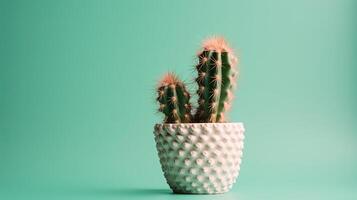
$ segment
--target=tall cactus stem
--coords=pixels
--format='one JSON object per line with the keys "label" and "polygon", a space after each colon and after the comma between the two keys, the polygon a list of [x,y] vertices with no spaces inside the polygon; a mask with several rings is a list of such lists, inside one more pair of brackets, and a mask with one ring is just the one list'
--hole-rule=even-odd
{"label": "tall cactus stem", "polygon": [[232,93],[236,80],[236,71],[235,67],[237,59],[234,55],[232,49],[227,44],[223,38],[217,37],[213,37],[204,42],[203,49],[199,54],[199,62],[196,68],[198,75],[196,79],[198,86],[197,95],[198,93],[198,107],[194,117],[196,122],[208,122],[212,123],[219,122],[225,122],[225,113],[231,106],[233,94]]}

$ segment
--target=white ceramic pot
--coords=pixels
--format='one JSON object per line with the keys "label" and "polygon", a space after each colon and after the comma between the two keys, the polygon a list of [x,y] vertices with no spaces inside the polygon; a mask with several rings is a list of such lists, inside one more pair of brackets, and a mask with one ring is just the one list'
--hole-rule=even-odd
{"label": "white ceramic pot", "polygon": [[176,193],[207,194],[223,193],[229,191],[236,179],[239,173],[243,147],[244,133],[244,127],[242,123],[182,123],[180,124],[156,124],[154,134],[159,157],[162,169],[167,182],[172,190]]}

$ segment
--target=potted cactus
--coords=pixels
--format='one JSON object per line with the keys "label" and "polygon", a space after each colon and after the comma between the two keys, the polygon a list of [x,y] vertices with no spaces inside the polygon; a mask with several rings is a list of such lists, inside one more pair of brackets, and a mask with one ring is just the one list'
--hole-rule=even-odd
{"label": "potted cactus", "polygon": [[231,188],[237,177],[239,172],[243,148],[244,132],[244,128],[242,123],[228,123],[226,119],[226,113],[231,107],[233,96],[233,91],[235,87],[238,72],[236,68],[237,59],[232,50],[223,38],[219,37],[212,37],[203,42],[203,47],[198,54],[198,64],[196,65],[197,75],[196,82],[198,86],[197,92],[198,98],[198,105],[196,109],[192,109],[190,101],[191,96],[183,82],[174,73],[167,73],[159,82],[157,89],[157,101],[159,104],[159,111],[163,113],[165,117],[163,123],[156,124],[154,130],[156,145],[162,169],[167,182],[171,189],[176,193],[203,194],[214,194],[227,192]]}

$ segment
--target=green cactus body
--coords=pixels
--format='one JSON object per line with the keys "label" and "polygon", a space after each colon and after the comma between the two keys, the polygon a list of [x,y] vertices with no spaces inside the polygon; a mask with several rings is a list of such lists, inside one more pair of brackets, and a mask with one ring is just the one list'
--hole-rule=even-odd
{"label": "green cactus body", "polygon": [[157,90],[158,94],[157,100],[160,104],[159,111],[165,114],[165,118],[164,123],[190,123],[192,118],[191,114],[190,95],[185,86],[183,82],[178,79],[173,73],[167,73],[160,82]]}
{"label": "green cactus body", "polygon": [[212,38],[205,43],[203,51],[199,55],[199,63],[196,67],[198,74],[196,81],[198,84],[198,107],[195,116],[195,121],[197,122],[206,123],[225,122],[225,113],[231,105],[233,95],[232,93],[232,89],[236,81],[236,71],[235,69],[236,59],[232,52],[225,42],[222,38]]}

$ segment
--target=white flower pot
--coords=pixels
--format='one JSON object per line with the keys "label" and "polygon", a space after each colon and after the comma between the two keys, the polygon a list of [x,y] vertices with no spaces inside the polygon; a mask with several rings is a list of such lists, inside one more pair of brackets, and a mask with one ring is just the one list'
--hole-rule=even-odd
{"label": "white flower pot", "polygon": [[239,173],[243,147],[244,133],[244,128],[242,123],[182,123],[180,124],[156,124],[154,134],[159,157],[163,172],[167,182],[172,190],[176,193],[207,194],[223,193],[229,191],[236,179]]}

